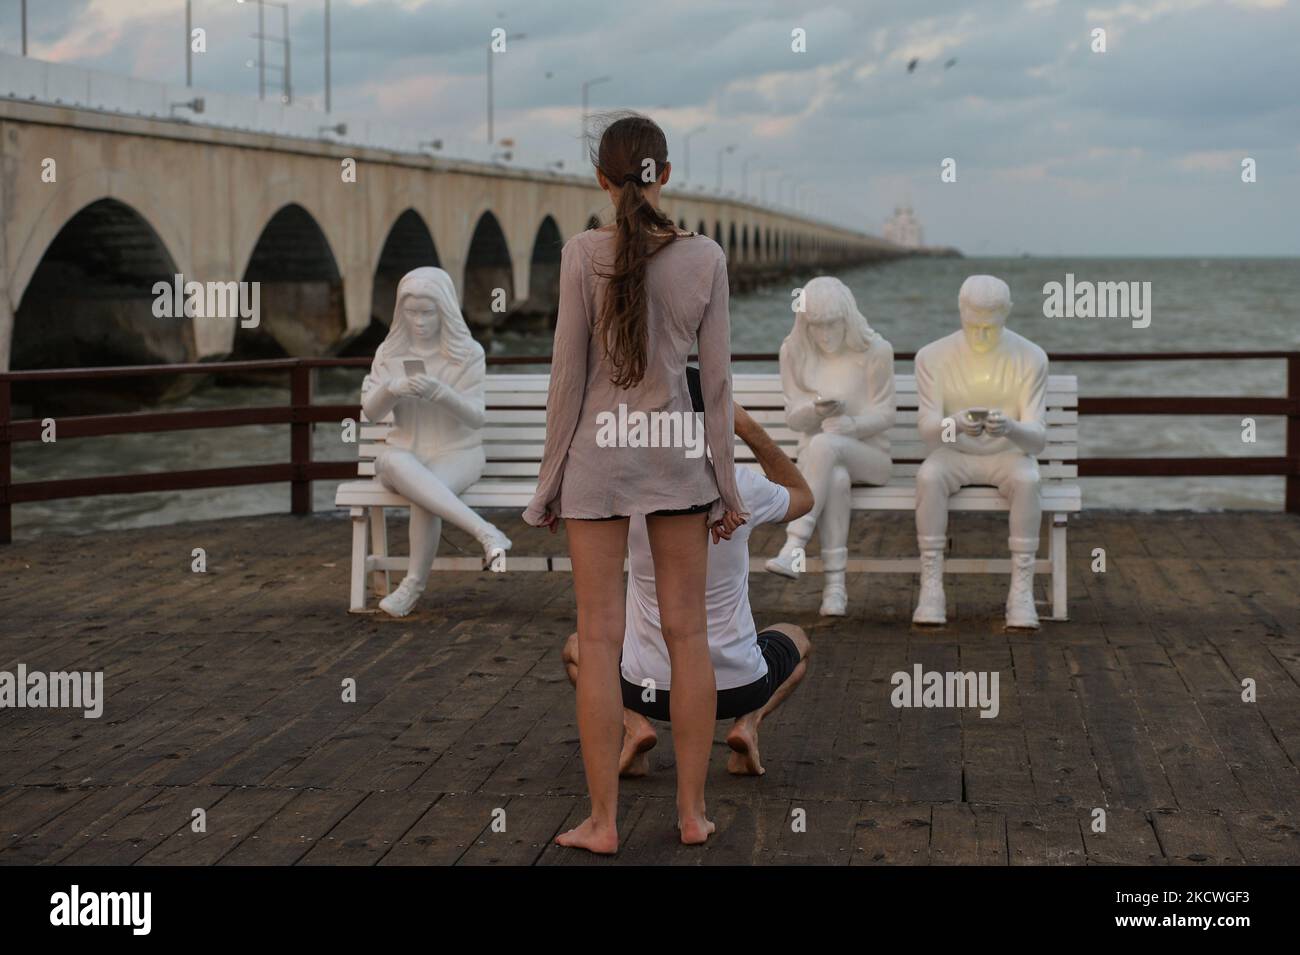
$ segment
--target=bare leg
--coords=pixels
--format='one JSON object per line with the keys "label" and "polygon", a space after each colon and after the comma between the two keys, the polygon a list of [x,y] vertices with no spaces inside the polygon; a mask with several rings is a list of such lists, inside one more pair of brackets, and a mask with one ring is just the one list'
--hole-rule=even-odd
{"label": "bare leg", "polygon": [[557,837],[557,843],[610,855],[618,850],[617,811],[619,757],[623,735],[619,664],[625,621],[625,595],[623,575],[610,573],[610,567],[621,567],[626,554],[628,519],[608,521],[565,521],[572,563],[578,615],[578,659],[576,686],[577,718],[584,767],[591,800],[591,815],[576,828]]}
{"label": "bare leg", "polygon": [[726,742],[733,751],[728,760],[728,772],[739,775],[761,775],[766,773],[759,756],[758,735],[760,723],[781,705],[791,695],[806,673],[808,658],[811,652],[811,644],[802,628],[792,624],[775,624],[765,629],[778,630],[791,638],[800,653],[800,660],[788,678],[780,685],[762,708],[738,718],[728,733]]}
{"label": "bare leg", "polygon": [[649,774],[649,766],[647,754],[657,743],[657,735],[650,721],[642,715],[624,707],[623,714],[624,737],[622,749],[620,753],[620,775],[627,777],[643,777]]}
{"label": "bare leg", "polygon": [[653,556],[662,635],[669,653],[672,678],[670,709],[677,769],[677,805],[682,842],[690,845],[704,842],[715,827],[706,817],[704,792],[716,716],[716,685],[708,644],[704,596],[707,565],[708,533],[703,513],[669,517],[647,517],[648,536]]}
{"label": "bare leg", "polygon": [[[623,714],[623,743],[619,759],[619,776],[640,777],[648,774],[649,768],[647,753],[657,744],[657,735],[651,723],[644,716],[624,707]],[[563,649],[562,657],[569,680],[576,688],[580,653],[577,632],[568,637]]]}

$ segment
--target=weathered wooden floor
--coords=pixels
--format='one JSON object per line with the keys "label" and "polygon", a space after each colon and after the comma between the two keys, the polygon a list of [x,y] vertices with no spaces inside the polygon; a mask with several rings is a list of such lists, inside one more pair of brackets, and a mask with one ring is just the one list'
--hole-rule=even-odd
{"label": "weathered wooden floor", "polygon": [[[575,623],[568,575],[436,574],[418,610],[406,620],[346,614],[349,528],[340,518],[272,516],[20,543],[0,549],[0,670],[103,670],[107,703],[98,721],[67,710],[0,709],[0,863],[385,864],[610,864],[550,843],[587,812],[571,695],[560,660],[561,643]],[[622,784],[620,863],[1300,863],[1300,596],[1300,520],[1277,514],[1153,515],[1094,512],[1071,525],[1071,620],[1033,634],[1006,634],[999,624],[1006,577],[948,578],[956,619],[937,632],[910,627],[915,580],[904,576],[850,576],[851,616],[831,623],[817,617],[819,581],[752,577],[758,624],[788,619],[808,627],[815,649],[808,679],[762,732],[765,778],[730,777],[719,733],[708,796],[718,832],[706,848],[683,849],[675,840],[671,738],[662,731],[649,778]],[[890,676],[917,663],[929,670],[998,671],[1001,714],[981,720],[974,709],[895,709]],[[911,516],[857,516],[854,552],[905,556],[915,548]],[[1004,517],[962,514],[952,520],[960,555],[1000,555],[1006,537]],[[564,542],[496,513],[520,553],[561,553]],[[774,552],[781,530],[768,527],[755,536],[755,551]],[[206,548],[208,573],[190,572],[194,547]],[[465,549],[466,537],[453,530],[443,554]],[[357,702],[342,702],[342,681],[356,680]],[[191,831],[192,813],[206,809],[206,833]],[[1242,702],[1244,679],[1256,681],[1257,702]],[[1090,568],[1097,547],[1106,549],[1106,573]],[[1106,809],[1106,832],[1092,830],[1096,808]],[[496,809],[505,809],[506,833],[491,828]]]}

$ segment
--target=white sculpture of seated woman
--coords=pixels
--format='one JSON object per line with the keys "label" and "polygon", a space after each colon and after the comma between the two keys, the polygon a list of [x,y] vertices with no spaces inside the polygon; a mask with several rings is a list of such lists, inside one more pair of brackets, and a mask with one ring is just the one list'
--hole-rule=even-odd
{"label": "white sculpture of seated woman", "polygon": [[811,280],[803,290],[803,310],[796,309],[794,327],[780,348],[780,370],[788,426],[799,434],[798,464],[815,497],[814,509],[788,526],[786,541],[778,556],[766,562],[768,571],[792,577],[797,575],[799,559],[814,529],[819,529],[824,576],[821,615],[838,616],[846,613],[847,597],[844,579],[851,508],[850,496],[852,483],[880,485],[888,482],[892,469],[888,433],[895,420],[893,353],[890,343],[869,327],[847,286],[834,277],[824,276]]}
{"label": "white sculpture of seated woman", "polygon": [[369,421],[379,421],[391,411],[395,422],[387,437],[387,446],[375,459],[377,480],[411,501],[409,529],[410,561],[407,575],[396,590],[378,604],[391,616],[407,616],[425,587],[440,538],[443,517],[475,537],[491,561],[509,549],[512,543],[503,533],[468,507],[458,496],[481,477],[486,463],[481,434],[485,416],[485,359],[482,347],[473,339],[460,310],[452,278],[442,269],[422,266],[406,274],[399,283],[391,326],[362,385],[362,406]]}

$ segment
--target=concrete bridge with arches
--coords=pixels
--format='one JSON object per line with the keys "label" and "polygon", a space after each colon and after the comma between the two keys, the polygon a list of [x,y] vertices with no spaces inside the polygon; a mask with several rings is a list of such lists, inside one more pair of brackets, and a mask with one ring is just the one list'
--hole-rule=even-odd
{"label": "concrete bridge with arches", "polygon": [[[512,322],[542,320],[556,308],[560,248],[567,238],[610,217],[609,201],[591,177],[327,141],[3,98],[0,114],[0,369],[334,354],[379,334],[390,319],[397,279],[414,266],[436,264],[451,273],[475,333],[484,337]],[[665,189],[663,208],[680,226],[706,233],[723,245],[736,283],[905,254],[906,250],[877,238],[752,203],[672,190]],[[227,318],[158,319],[153,315],[154,284],[177,275],[198,282],[258,281],[261,293],[260,326],[250,330]],[[495,289],[504,289],[505,313],[492,310]],[[344,162],[356,160],[355,182],[344,181]]]}

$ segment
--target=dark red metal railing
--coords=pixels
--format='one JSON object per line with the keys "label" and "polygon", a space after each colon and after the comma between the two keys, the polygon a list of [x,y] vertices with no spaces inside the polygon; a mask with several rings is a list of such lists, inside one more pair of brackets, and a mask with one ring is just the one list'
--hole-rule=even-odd
{"label": "dark red metal railing", "polygon": [[[110,494],[289,482],[292,514],[310,513],[312,481],[345,479],[356,476],[355,461],[320,462],[312,460],[312,425],[360,417],[359,404],[313,404],[312,370],[333,367],[369,367],[371,358],[294,358],[270,360],[0,372],[0,544],[12,541],[12,507],[20,503]],[[288,424],[291,430],[290,462],[284,463],[35,481],[12,483],[12,444],[41,439],[41,418],[12,420],[12,383],[91,380],[185,374],[275,373],[290,375],[290,403],[284,406],[101,414],[58,418],[58,437],[86,437],[242,426]],[[1286,397],[1218,396],[1174,397],[1080,397],[1080,415],[1242,415],[1279,416],[1287,418],[1285,456],[1154,457],[1150,458],[1084,458],[1079,461],[1080,477],[1285,476],[1285,511],[1300,514],[1300,351],[1249,351],[1243,352],[1123,353],[1053,353],[1048,356],[1053,362],[1286,361],[1287,371]],[[549,356],[489,356],[489,365],[539,365],[549,363]],[[776,354],[744,353],[732,355],[735,362],[777,362]],[[897,360],[912,360],[913,353],[897,353]]]}

